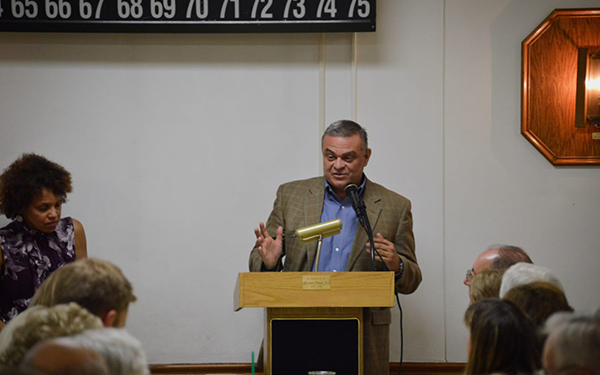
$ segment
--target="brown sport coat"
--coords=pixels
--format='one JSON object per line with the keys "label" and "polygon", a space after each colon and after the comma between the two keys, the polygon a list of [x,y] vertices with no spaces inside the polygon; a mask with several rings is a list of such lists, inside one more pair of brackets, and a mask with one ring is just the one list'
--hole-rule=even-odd
{"label": "brown sport coat", "polygon": [[[303,244],[291,236],[296,229],[319,223],[322,213],[325,190],[325,180],[323,176],[310,179],[286,183],[279,187],[273,209],[265,225],[270,235],[275,235],[278,226],[283,226],[285,235],[283,254],[276,267],[276,271],[311,271],[315,259],[317,242]],[[402,277],[396,281],[396,292],[408,295],[416,290],[422,278],[415,254],[415,245],[412,224],[411,204],[409,200],[367,179],[364,190],[363,199],[367,208],[367,214],[374,234],[379,233],[386,239],[394,243],[396,251],[404,264],[404,271]],[[390,309],[365,309],[364,322],[364,374],[369,375],[387,374],[389,370],[389,326],[391,319]],[[358,225],[354,243],[345,271],[371,271],[370,254],[366,252],[367,235],[363,228]],[[251,253],[249,263],[250,271],[261,271],[262,261],[258,249],[254,248]],[[377,270],[383,270],[382,262],[376,262]]]}

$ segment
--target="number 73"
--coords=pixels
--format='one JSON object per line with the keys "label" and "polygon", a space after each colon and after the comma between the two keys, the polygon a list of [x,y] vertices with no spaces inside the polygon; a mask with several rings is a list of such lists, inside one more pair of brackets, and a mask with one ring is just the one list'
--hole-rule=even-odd
{"label": "number 73", "polygon": [[289,18],[289,14],[291,3],[294,2],[296,3],[292,13],[295,18],[300,18],[304,17],[306,13],[305,0],[287,0],[286,6],[285,6],[283,18],[285,19]]}

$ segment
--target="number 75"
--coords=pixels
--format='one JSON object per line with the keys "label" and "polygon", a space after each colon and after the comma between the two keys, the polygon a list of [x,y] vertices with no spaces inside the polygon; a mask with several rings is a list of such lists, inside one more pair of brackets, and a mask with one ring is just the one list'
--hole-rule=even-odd
{"label": "number 75", "polygon": [[368,0],[353,0],[350,6],[349,10],[348,17],[354,17],[354,12],[358,1],[358,10],[357,12],[359,17],[365,18],[369,16],[370,12],[370,4]]}

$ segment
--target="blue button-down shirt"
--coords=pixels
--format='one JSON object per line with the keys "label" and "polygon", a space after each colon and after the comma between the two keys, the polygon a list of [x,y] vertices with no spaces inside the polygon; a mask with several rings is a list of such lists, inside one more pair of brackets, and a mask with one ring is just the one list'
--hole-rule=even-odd
{"label": "blue button-down shirt", "polygon": [[[323,209],[321,219],[321,223],[339,218],[342,222],[342,229],[340,234],[323,239],[319,264],[319,271],[328,272],[338,272],[345,271],[353,245],[357,228],[358,221],[350,199],[348,196],[342,201],[335,193],[326,179],[325,182],[325,191]],[[363,181],[359,187],[359,195],[362,199],[363,192],[367,179],[363,177]],[[313,272],[315,266],[313,264]]]}

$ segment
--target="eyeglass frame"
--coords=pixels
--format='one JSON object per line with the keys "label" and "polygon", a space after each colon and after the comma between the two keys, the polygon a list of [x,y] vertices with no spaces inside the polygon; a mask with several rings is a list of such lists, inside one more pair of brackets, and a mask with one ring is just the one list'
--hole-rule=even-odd
{"label": "eyeglass frame", "polygon": [[466,280],[470,281],[474,278],[475,274],[474,270],[473,268],[466,270]]}

